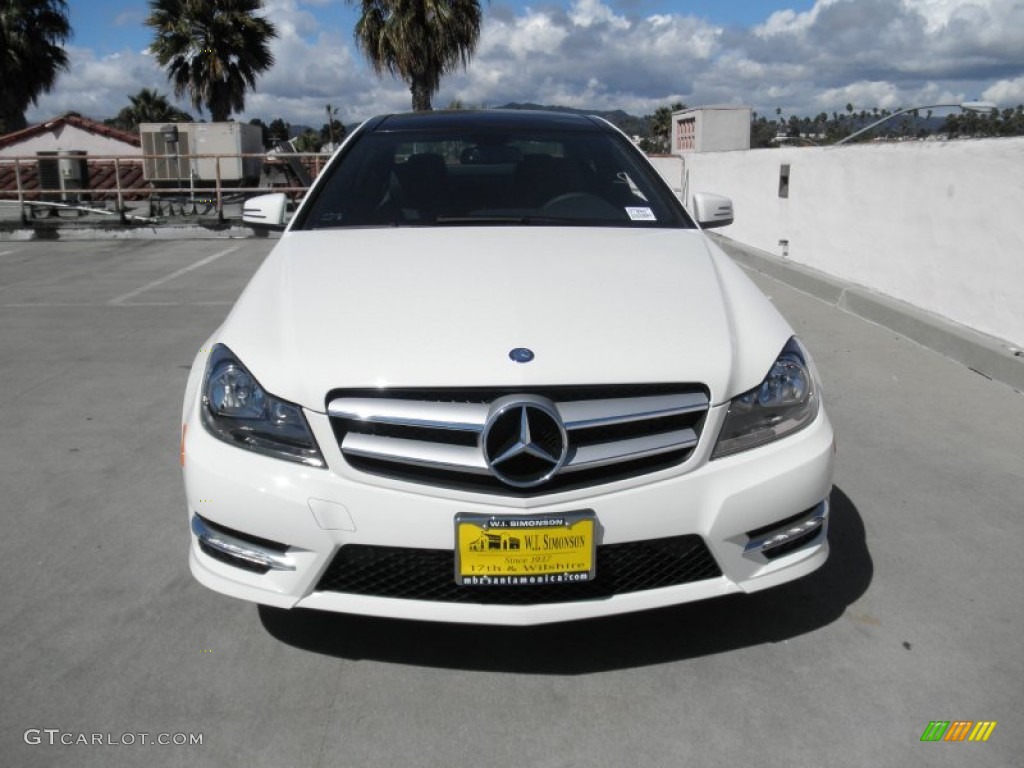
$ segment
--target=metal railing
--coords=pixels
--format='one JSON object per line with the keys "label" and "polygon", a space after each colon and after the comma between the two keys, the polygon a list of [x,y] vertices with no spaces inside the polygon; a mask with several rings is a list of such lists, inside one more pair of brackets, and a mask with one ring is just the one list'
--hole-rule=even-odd
{"label": "metal railing", "polygon": [[[0,189],[0,203],[18,204],[21,222],[25,225],[38,208],[65,209],[118,216],[121,221],[159,221],[163,216],[163,207],[168,205],[172,213],[175,204],[180,205],[183,215],[196,214],[201,204],[214,211],[218,222],[223,222],[225,204],[258,194],[282,192],[296,198],[303,196],[309,188],[306,184],[245,185],[250,179],[225,179],[221,163],[231,161],[244,167],[246,159],[260,159],[260,179],[264,178],[266,169],[287,169],[296,177],[295,164],[301,164],[312,180],[318,176],[329,157],[318,153],[270,153],[151,155],[91,155],[69,159],[85,163],[90,178],[97,166],[113,166],[113,185],[101,188],[91,188],[87,177],[78,185],[65,186],[62,178],[60,188],[43,188],[40,160],[50,163],[63,159],[50,156],[43,158],[33,155],[0,157],[0,178],[7,172],[14,172],[14,190]],[[143,178],[151,167],[155,172],[157,163],[163,163],[165,168],[189,168],[189,176],[185,178],[179,173],[163,179],[148,178],[142,186],[125,186],[122,176],[126,168],[140,165]],[[129,214],[127,201],[149,200],[149,216]],[[198,178],[195,169],[199,160],[214,161],[214,178]],[[87,199],[89,203],[104,202],[104,207],[82,204]],[[106,210],[106,202],[113,202],[113,210]],[[186,214],[186,206],[191,206],[191,211]]]}

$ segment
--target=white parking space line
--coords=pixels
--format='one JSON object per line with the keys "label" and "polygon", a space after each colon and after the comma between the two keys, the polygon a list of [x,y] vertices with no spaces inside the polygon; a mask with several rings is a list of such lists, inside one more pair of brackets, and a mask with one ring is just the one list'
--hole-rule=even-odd
{"label": "white parking space line", "polygon": [[181,276],[189,272],[207,265],[226,255],[238,250],[241,246],[237,245],[214,254],[148,283],[139,288],[110,300],[106,303],[111,306],[123,305],[131,299]]}
{"label": "white parking space line", "polygon": [[10,303],[0,303],[0,308],[58,308],[103,306],[95,303],[77,302],[12,302]]}
{"label": "white parking space line", "polygon": [[232,301],[204,301],[182,302],[132,302],[128,301],[115,304],[108,303],[108,306],[119,307],[168,307],[191,306],[201,307],[204,306],[231,306],[236,302]]}
{"label": "white parking space line", "polygon": [[202,307],[233,306],[235,301],[195,301],[193,302],[125,302],[116,304],[95,302],[91,303],[85,302],[20,302],[0,303],[0,309],[80,308],[101,307],[123,307],[127,308],[140,307],[179,307],[183,306]]}

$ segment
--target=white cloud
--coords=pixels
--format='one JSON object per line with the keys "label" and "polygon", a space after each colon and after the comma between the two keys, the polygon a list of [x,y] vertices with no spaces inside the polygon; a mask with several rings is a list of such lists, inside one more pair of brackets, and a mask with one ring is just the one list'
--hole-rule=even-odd
{"label": "white cloud", "polygon": [[[142,88],[155,89],[175,101],[165,74],[148,53],[128,50],[100,56],[90,49],[67,46],[71,66],[70,71],[61,75],[56,90],[40,96],[38,106],[30,108],[26,115],[29,121],[42,120],[70,111],[78,112],[86,116],[99,119],[113,116],[128,103],[128,94],[134,95]],[[189,104],[179,103],[183,109],[190,110]]]}
{"label": "white cloud", "polygon": [[[665,101],[680,100],[689,88],[689,74],[707,65],[691,63],[700,60],[709,61],[716,53],[721,29],[693,17],[662,14],[642,18],[617,15],[597,0],[574,2],[565,13],[550,8],[528,9],[517,15],[501,12],[489,16],[478,52],[468,72],[450,79],[446,87],[466,103],[497,104],[513,101],[596,108],[616,108],[647,112]],[[447,103],[444,89],[438,103]]]}
{"label": "white cloud", "polygon": [[[779,10],[751,28],[722,27],[680,10],[644,16],[630,11],[645,4],[594,0],[549,0],[516,10],[494,0],[484,6],[484,26],[479,48],[468,70],[446,78],[433,102],[440,107],[457,98],[467,104],[491,106],[514,101],[598,109],[621,108],[642,115],[674,100],[691,104],[744,103],[767,115],[781,107],[787,115],[842,111],[848,101],[860,111],[985,97],[1008,107],[1024,101],[1024,2],[1020,0],[817,0],[808,11]],[[372,73],[352,41],[352,5],[336,0],[268,0],[266,10],[280,33],[272,46],[277,63],[248,96],[243,119],[283,117],[291,122],[322,125],[329,102],[348,123],[380,112],[408,110],[411,96],[404,82]],[[170,91],[165,75],[146,55],[126,50],[106,58],[89,49],[71,47],[72,71],[61,77],[57,92],[42,97],[28,119],[44,119],[68,109],[99,117],[114,115],[141,86]]]}
{"label": "white cloud", "polygon": [[878,81],[874,82],[862,81],[823,91],[815,103],[823,109],[839,105],[844,107],[848,103],[858,105],[862,108],[867,105],[888,109],[892,109],[900,105],[900,95],[898,89],[891,83]]}
{"label": "white cloud", "polygon": [[623,17],[616,16],[610,7],[602,4],[600,0],[575,0],[568,16],[576,26],[586,28],[598,24],[604,24],[614,29],[625,30],[630,27],[629,21]]}
{"label": "white cloud", "polygon": [[505,55],[520,61],[536,56],[541,56],[556,53],[568,35],[565,28],[556,24],[550,16],[526,9],[524,15],[506,20],[501,18],[487,21],[482,32],[479,48],[479,54],[500,58]]}
{"label": "white cloud", "polygon": [[650,53],[659,58],[671,60],[681,58],[710,59],[719,48],[720,28],[692,18],[655,16],[648,18],[638,26],[633,41],[642,44],[644,53]]}
{"label": "white cloud", "polygon": [[919,14],[926,24],[926,31],[931,34],[940,33],[958,18],[973,17],[977,20],[981,18],[978,14],[984,14],[988,9],[1005,4],[1000,2],[991,0],[903,0],[905,8]]}
{"label": "white cloud", "polygon": [[1024,76],[1012,79],[1000,80],[985,90],[982,94],[982,99],[993,102],[1004,108],[1024,104]]}
{"label": "white cloud", "polygon": [[298,2],[298,0],[264,0],[264,10],[262,15],[275,25],[279,38],[284,38],[316,34],[320,28],[320,24],[313,13],[302,8],[303,3]]}
{"label": "white cloud", "polygon": [[821,8],[832,4],[836,0],[819,0],[809,11],[798,13],[789,8],[773,12],[763,24],[757,25],[753,28],[753,32],[757,37],[768,38],[779,35],[800,33],[812,26],[816,21]]}

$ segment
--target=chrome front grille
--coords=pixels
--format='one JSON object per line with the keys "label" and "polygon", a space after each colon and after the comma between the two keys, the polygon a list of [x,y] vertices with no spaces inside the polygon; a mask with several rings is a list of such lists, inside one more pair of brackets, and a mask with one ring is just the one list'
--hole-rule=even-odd
{"label": "chrome front grille", "polygon": [[[340,391],[332,393],[326,405],[343,455],[350,465],[363,471],[441,486],[519,495],[528,495],[602,483],[675,465],[687,459],[698,442],[709,404],[707,391],[698,386],[632,385],[613,387],[564,387],[526,390],[438,390]],[[514,459],[501,458],[518,451]]]}

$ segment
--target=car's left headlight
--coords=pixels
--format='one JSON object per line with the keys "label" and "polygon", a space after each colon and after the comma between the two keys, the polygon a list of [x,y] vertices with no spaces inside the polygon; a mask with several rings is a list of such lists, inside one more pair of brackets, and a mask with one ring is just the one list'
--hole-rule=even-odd
{"label": "car's left headlight", "polygon": [[300,407],[267,393],[255,378],[226,346],[218,344],[211,351],[203,382],[200,410],[203,424],[210,434],[230,444],[272,457],[298,462],[313,467],[325,467],[325,462]]}
{"label": "car's left headlight", "polygon": [[820,402],[816,377],[810,355],[794,336],[786,345],[760,385],[736,397],[732,401],[712,455],[712,460],[763,445],[791,434],[812,422],[818,413]]}

